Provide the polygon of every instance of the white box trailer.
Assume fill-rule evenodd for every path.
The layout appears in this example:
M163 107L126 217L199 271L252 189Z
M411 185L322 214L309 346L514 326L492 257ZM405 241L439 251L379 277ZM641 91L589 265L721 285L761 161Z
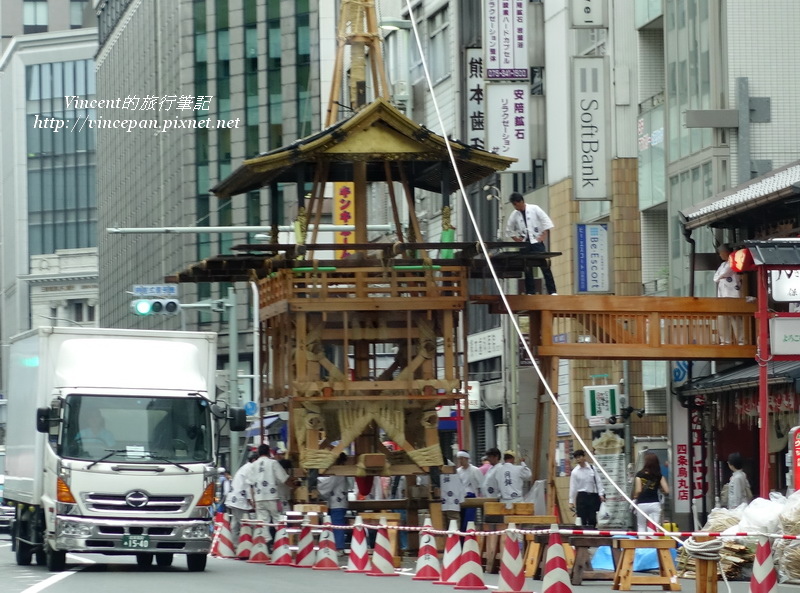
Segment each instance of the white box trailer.
M204 570L210 548L217 467L215 418L230 420L230 430L244 430L244 411L231 408L225 411L215 402L216 334L209 332L179 332L93 328L42 327L12 338L9 351L7 456L4 498L17 509L11 537L18 565L29 564L34 556L53 570L63 570L67 551L112 554L135 554L140 565L150 564L154 558L162 565L170 565L174 554L185 554L190 571Z

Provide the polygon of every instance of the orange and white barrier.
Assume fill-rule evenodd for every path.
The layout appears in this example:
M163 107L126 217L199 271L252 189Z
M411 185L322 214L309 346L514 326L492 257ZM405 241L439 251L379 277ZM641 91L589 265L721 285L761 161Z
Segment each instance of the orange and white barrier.
M252 537L252 528L249 523L242 522L240 528L239 537L236 548L236 556L240 559L246 560L249 558L252 551L253 544Z
M460 537L457 532L459 527L455 520L451 520L448 531L442 565L441 577L439 581L434 581L434 584L441 585L456 585L457 583L454 578L461 565L461 542Z
M551 529L543 575L542 593L571 593L572 589L571 582L564 553L561 536L558 532L558 525L553 525Z
M295 557L295 562L293 566L299 568L312 568L316 562L316 555L314 539L311 525L306 523L302 525L298 543L298 550Z
M372 570L366 574L369 576L399 576L394 569L394 562L389 541L385 518L382 518L380 526L378 530L375 545L372 556Z
M525 580L524 563L520 546L521 535L514 531L516 524L510 523L506 534L504 546L501 558L500 574L498 584L497 593L532 593L523 591Z
M232 541L232 536L228 516L223 513L221 519L215 522L215 532L210 553L211 556L223 558L234 558L236 555Z
M441 568L433 535L423 528L420 534L420 544L418 557L415 571L416 573L412 580L424 580L435 581L441 579ZM426 518L423 526L432 528L432 523L430 518Z
M475 532L475 526L473 522L467 523L467 534L464 541L461 557L461 565L454 577L456 584L454 588L458 590L485 590L489 588L484 584L483 575L482 562Z
M770 541L768 537L760 537L754 560L752 575L749 588L750 593L777 593L777 575L775 570Z
M320 534L319 545L317 552L316 562L312 568L314 570L339 570L337 554L332 530L330 520L326 514L324 521L324 525Z
M276 532L270 564L273 565L278 565L291 566L293 562L291 550L289 544L289 540L285 524L282 520Z
M357 515L353 529L349 557L346 572L353 573L368 573L372 571L367 542L366 533L361 517Z
M250 556L247 561L249 563L255 563L266 564L270 563L267 544L264 535L264 530L268 529L268 527L256 527L253 539L253 545Z

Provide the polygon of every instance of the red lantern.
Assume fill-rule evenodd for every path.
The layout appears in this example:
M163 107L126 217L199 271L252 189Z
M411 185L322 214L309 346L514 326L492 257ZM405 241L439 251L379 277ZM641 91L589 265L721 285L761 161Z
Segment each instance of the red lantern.
M734 272L748 272L757 269L752 256L748 248L742 248L731 253L728 260Z

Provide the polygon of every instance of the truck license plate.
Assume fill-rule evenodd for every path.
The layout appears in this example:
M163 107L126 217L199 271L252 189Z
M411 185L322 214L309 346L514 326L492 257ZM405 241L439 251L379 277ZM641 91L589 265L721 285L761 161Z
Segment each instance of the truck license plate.
M149 547L149 537L146 535L124 535L122 541L122 545L124 548L139 549L145 549Z

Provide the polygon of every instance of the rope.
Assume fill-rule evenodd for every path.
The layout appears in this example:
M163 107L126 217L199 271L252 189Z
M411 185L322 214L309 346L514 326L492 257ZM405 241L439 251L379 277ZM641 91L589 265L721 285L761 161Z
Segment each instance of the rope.
M730 593L731 588L726 576L725 572L720 565L721 557L720 553L723 547L723 543L722 539L710 539L707 541L698 542L693 535L683 542L683 547L689 557L702 561L715 562L721 574L729 592Z

